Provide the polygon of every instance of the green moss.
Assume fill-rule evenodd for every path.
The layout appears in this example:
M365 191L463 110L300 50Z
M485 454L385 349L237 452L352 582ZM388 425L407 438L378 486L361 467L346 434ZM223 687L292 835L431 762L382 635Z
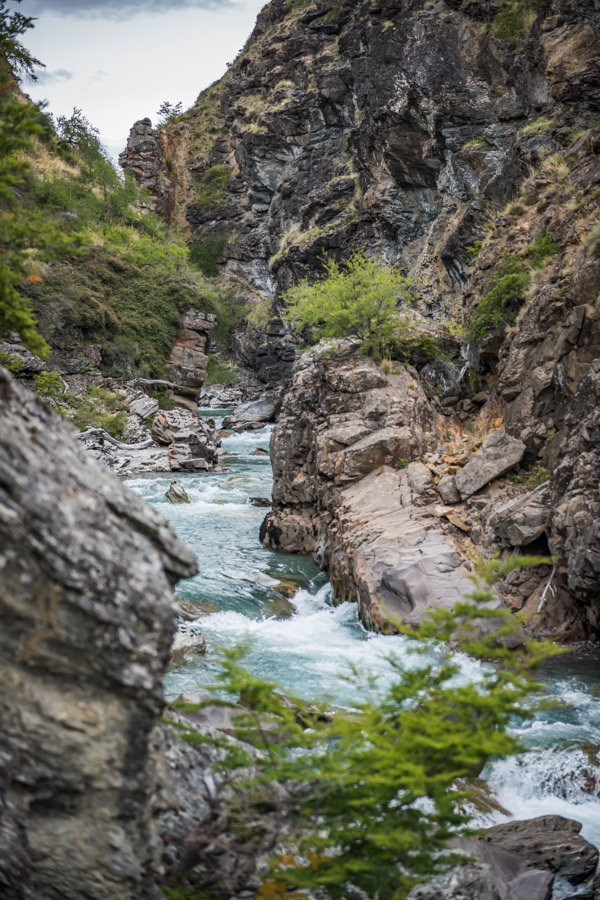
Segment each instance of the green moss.
M523 126L519 129L518 134L523 137L526 137L542 133L550 129L555 124L555 120L542 115L535 120Z
M196 205L200 213L214 212L223 207L225 203L225 199L224 194L231 175L231 170L228 166L216 165L209 168L204 174L201 180L196 198Z

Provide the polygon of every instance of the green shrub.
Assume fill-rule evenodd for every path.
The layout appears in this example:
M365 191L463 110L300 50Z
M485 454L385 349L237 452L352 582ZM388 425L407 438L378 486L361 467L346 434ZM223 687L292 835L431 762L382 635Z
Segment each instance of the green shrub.
M17 355L3 352L0 352L0 365L7 369L7 370L13 374L17 374L21 370L23 363L21 359Z
M477 306L469 324L469 335L471 339L478 340L482 338L487 334L515 321L518 311L525 299L526 293L530 280L530 272L519 255L510 255L504 254L494 274L488 283L488 290Z
M204 174L201 180L196 198L196 203L199 213L215 212L225 204L225 191L231 175L231 170L228 166L216 165L209 168Z
M207 374L205 382L205 386L209 386L215 384L231 384L238 382L238 376L236 371L232 364L219 359L213 354L208 355Z
M541 0L502 0L495 17L492 30L494 35L503 39L513 41L527 37L536 18L535 6L539 5Z
M342 268L332 258L324 261L325 275L312 285L305 279L282 295L287 308L285 318L299 330L309 327L315 339L344 337L354 335L360 339L363 352L384 357L406 327L397 315L398 304L412 298L411 283L396 269L375 260L358 251L353 254Z
M227 236L220 235L216 237L194 242L189 247L189 256L191 264L197 267L206 277L213 278L219 274L219 264L223 257L223 250L228 240Z
M39 396L49 399L56 399L64 393L64 389L62 381L57 372L44 372L39 374L34 375L35 393Z
M547 230L543 230L528 247L524 254L533 269L541 269L551 257L557 254L559 250L557 245L546 231Z

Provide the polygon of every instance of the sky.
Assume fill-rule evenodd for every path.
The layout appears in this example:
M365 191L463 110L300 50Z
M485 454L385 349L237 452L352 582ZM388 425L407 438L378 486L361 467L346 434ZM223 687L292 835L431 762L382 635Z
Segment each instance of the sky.
M130 129L135 120L148 116L156 123L156 112L163 101L182 102L184 109L189 108L202 90L220 77L245 43L266 0L99 0L25 0L17 6L14 0L8 6L36 19L34 27L23 35L22 42L32 54L45 64L45 69L38 70L38 82L25 81L22 88L35 100L48 100L50 113L68 116L76 106L100 132L101 139L114 159L124 147Z

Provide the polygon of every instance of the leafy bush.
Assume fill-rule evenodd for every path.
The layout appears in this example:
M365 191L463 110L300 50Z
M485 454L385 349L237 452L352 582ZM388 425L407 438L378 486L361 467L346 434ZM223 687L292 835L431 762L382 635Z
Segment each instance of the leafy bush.
M198 193L196 199L196 204L199 212L202 213L214 212L223 206L225 201L224 194L231 175L231 170L228 166L216 165L209 168L204 174L200 182Z
M7 370L13 374L17 374L21 370L23 363L21 359L17 355L3 352L0 352L0 365L7 369Z
M205 382L205 386L209 386L215 384L230 384L238 381L238 376L235 369L231 364L219 359L213 354L208 355L207 374Z
M502 0L494 20L493 31L495 36L508 40L514 41L527 36L536 18L535 6L539 4L540 0Z
M39 374L34 375L35 393L39 396L49 399L54 399L63 394L64 390L62 381L57 372L44 372Z
M533 269L541 269L551 257L557 254L559 250L558 246L545 230L539 234L529 246L525 252L524 256L528 259L529 263Z
M195 266L207 277L211 278L216 277L219 273L219 268L218 264L222 260L224 247L228 240L227 236L220 235L216 237L192 243L189 248L189 256L191 264Z
M482 338L487 334L507 324L511 324L515 321L518 311L524 300L530 279L530 272L519 256L510 256L505 254L488 284L488 290L477 306L469 324L469 335L471 339L478 340Z
M324 261L325 275L311 286L305 279L282 295L287 308L285 318L299 330L309 327L315 339L355 335L360 339L363 353L384 356L404 328L396 312L399 304L411 298L411 282L396 269L372 259L360 251L354 253L342 268L332 259Z
M519 740L507 731L513 715L527 718L533 714L532 704L523 702L537 687L530 673L541 658L556 652L547 645L526 644L521 650L508 650L504 639L514 632L517 624L509 612L491 608L492 595L484 585L477 585L472 602L459 602L452 612L439 609L421 629L419 637L433 643L415 648L432 654L434 663L404 667L399 660L391 660L396 678L379 701L373 699L373 683L354 675L356 701L352 710L334 710L283 697L273 684L254 677L240 666L241 652L228 652L217 688L242 701L210 699L234 710L234 742L217 741L225 757L221 767L227 776L239 772L227 809L228 826L242 840L262 850L275 849L270 872L264 875L258 897L284 898L299 890L316 890L322 898L376 897L380 900L403 900L415 882L456 863L456 855L447 852L447 839L468 827L465 803L475 794L473 785L488 760L516 752ZM495 664L484 666L478 683L459 683L457 666L443 644L457 638L465 651ZM493 560L482 571L488 578L504 576L525 560L513 558L505 564ZM207 832L204 846L201 831L194 837L199 860L215 836ZM190 729L183 739L201 743L211 739ZM240 783L239 768L245 765L251 773ZM194 889L192 875L181 889Z

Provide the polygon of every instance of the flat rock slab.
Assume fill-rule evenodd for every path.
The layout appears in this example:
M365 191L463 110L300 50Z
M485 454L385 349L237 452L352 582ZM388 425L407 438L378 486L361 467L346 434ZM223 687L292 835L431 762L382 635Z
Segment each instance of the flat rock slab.
M382 467L344 490L341 495L340 520L344 551L351 558L361 617L366 624L379 630L389 631L399 624L417 626L432 608L451 608L473 589L453 540L442 531L431 506L414 506L413 473Z
M508 435L504 432L497 431L489 434L478 451L473 456L455 475L455 484L462 500L467 499L493 480L499 477L520 463L526 450L526 445L521 441Z

